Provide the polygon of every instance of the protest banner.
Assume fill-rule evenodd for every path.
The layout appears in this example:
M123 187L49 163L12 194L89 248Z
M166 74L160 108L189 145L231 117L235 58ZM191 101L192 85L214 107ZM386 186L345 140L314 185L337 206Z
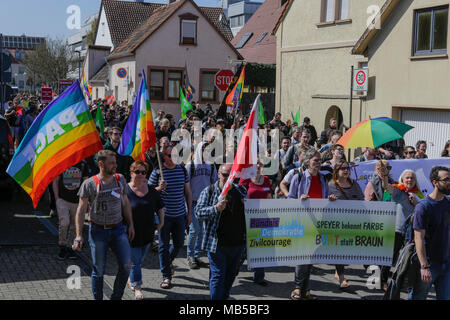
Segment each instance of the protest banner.
M247 259L249 268L279 266L293 266L307 264L335 264L392 265L397 205L391 202L375 202L346 200L330 201L326 199L310 199L302 201L297 199L284 199L280 200L266 199L245 199L245 210L247 233Z
M433 187L429 179L429 176L432 168L436 166L441 166L450 167L450 158L438 158L434 159L414 159L392 160L388 160L392 167L390 175L397 183L402 172L406 169L412 169L416 174L419 188L424 195L427 195L433 191ZM352 169L350 177L357 181L363 191L364 191L368 183L372 178L375 171L375 164L380 160L374 160L370 161L362 162L356 164L355 170Z

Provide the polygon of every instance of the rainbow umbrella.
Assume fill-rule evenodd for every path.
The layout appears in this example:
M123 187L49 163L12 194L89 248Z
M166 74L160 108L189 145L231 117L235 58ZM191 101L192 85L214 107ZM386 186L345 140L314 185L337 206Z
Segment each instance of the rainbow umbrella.
M414 128L413 127L402 122L385 117L377 118L361 121L347 131L336 143L339 144L348 149L351 148L366 147L375 148L383 144L403 137L405 133Z

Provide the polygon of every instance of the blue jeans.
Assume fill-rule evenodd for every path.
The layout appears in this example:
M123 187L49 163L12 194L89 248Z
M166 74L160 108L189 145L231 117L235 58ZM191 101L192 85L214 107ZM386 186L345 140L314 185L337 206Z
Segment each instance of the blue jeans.
M437 300L450 300L450 262L440 264L435 264L431 263L431 267L430 269L432 277L432 282L424 282L419 278L413 288L409 295L408 300L425 300L433 283L435 286L436 292L436 296Z
M238 268L239 268L243 250L244 250L244 245L240 245L238 246L217 246L216 253L208 252L208 257L210 265L209 284L210 282L210 300L225 300L229 297L231 288L236 277Z
M202 224L198 219L194 213L192 215L192 221L189 228L189 232L187 242L187 257L192 257L199 258L201 253L201 246L203 234L203 228ZM192 212L195 212L195 206L193 206Z
M142 274L141 265L151 245L152 244L148 244L142 247L131 247L131 260L132 262L130 274L129 276L131 284L132 287L141 286L142 284Z
M119 226L113 229L106 230L100 227L94 225L90 225L89 230L89 243L91 251L93 267L91 277L93 295L95 300L103 300L103 277L105 272L107 252L109 246L116 256L119 268L114 284L113 293L110 300L120 300L123 295L129 275L131 263L130 250L130 246L125 225L121 224Z
M159 246L158 253L159 251L160 269L164 278L168 278L171 279L171 264L178 254L184 243L185 225L185 216L176 217L174 218L166 216L164 220L164 224L162 228L158 231L159 241ZM173 245L170 245L170 238L172 235Z

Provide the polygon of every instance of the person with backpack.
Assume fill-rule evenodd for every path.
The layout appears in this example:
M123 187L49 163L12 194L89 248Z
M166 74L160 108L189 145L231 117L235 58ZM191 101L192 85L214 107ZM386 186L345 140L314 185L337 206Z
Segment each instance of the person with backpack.
M153 170L148 181L149 185L154 186L157 191L160 192L165 209L164 226L160 229L158 234L160 267L163 279L160 285L161 289L168 289L172 288L172 276L174 272L173 262L180 250L183 246L184 242L185 229L191 224L192 216L192 197L189 176L185 168L180 165L174 163L172 159L172 154L173 146L164 143L161 150L163 156L162 173L158 168ZM169 246L171 237L173 241L173 246Z
M99 174L88 179L83 182L78 193L80 198L76 215L76 236L72 249L81 251L84 242L83 237L83 229L86 212L89 204L90 210L89 243L91 250L93 267L91 276L92 282L92 291L95 300L103 300L103 278L106 267L106 257L109 246L116 256L119 269L114 284L111 300L120 300L123 295L129 275L131 264L131 256L130 243L134 238L134 227L130 203L125 190L126 182L124 177L116 172L117 165L115 153L109 150L100 150L97 155L97 159L100 170ZM124 218L127 226L123 222Z
M214 184L218 179L217 169L214 163L207 163L203 161L203 156L202 154L204 150L209 144L203 142L197 149L202 153L199 154L193 155L193 160L186 165L186 170L188 173L189 179L191 183L193 210L194 212L201 192L207 187ZM187 256L188 264L190 269L198 269L205 264L200 260L202 236L203 236L203 227L194 214L192 217L192 222L189 227L189 232L187 242Z
M333 174L333 178L329 183L329 189L331 194L335 195L338 200L365 200L361 189L358 183L350 178L350 172L351 168L349 164L344 158L334 164ZM344 265L336 265L336 273L335 278L339 279L339 288L344 289L350 286L348 282L344 276Z
M415 245L417 254L420 264L420 279L417 279L410 294L409 299L416 300L425 300L432 285L434 284L436 291L436 296L437 300L450 300L450 200L448 196L450 193L450 184L449 167L437 166L432 168L430 175L430 180L434 188L432 192L424 199L419 202L415 207L413 224Z
M310 198L313 199L328 199L331 201L337 200L336 196L330 193L328 182L325 177L320 171L321 163L321 158L320 153L314 149L306 152L303 162L306 166L306 168L299 181L299 176L294 176L293 180L290 186L288 198L293 199L299 199L303 201ZM295 288L291 293L291 299L296 300L315 300L318 298L310 294L310 277L312 269L312 265L300 265L295 267Z
M395 237L394 244L394 250L392 263L393 267L396 264L400 250L405 242L405 234L403 226L407 220L413 213L415 207L419 200L424 198L424 196L421 192L418 184L416 175L414 171L406 168L399 177L399 184L389 184L387 174L383 177L382 184L383 188L390 194L393 202L400 204L400 209L396 217ZM390 270L390 266L381 266L381 287L385 290L388 279Z
M202 244L202 250L207 252L210 265L210 279L209 283L211 300L226 300L229 298L231 289L237 274L243 252L246 242L246 226L245 217L244 200L247 196L247 192L244 187L233 183L224 200L219 201L219 197L226 183L231 171L232 164L220 164L218 176L219 180L213 185L206 188L201 192L196 208L195 213L197 217L204 225L204 232Z
M281 191L285 198L287 198L289 194L289 187L295 175L301 175L305 169L302 165L302 161L304 156L309 149L308 147L300 147L298 150L298 161L294 163L294 168L290 169L283 179L280 183L279 187ZM301 177L297 178L301 180Z

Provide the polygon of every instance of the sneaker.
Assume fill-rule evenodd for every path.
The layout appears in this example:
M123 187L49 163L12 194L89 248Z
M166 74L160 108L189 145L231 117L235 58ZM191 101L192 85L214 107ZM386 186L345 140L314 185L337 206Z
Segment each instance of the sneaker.
M67 257L72 260L76 260L78 257L72 248L67 248Z
M188 264L190 269L198 269L200 268L198 263L197 260L199 259L192 257L188 257Z
M60 251L58 255L58 260L62 261L65 260L68 256L68 252L66 247L60 247Z

